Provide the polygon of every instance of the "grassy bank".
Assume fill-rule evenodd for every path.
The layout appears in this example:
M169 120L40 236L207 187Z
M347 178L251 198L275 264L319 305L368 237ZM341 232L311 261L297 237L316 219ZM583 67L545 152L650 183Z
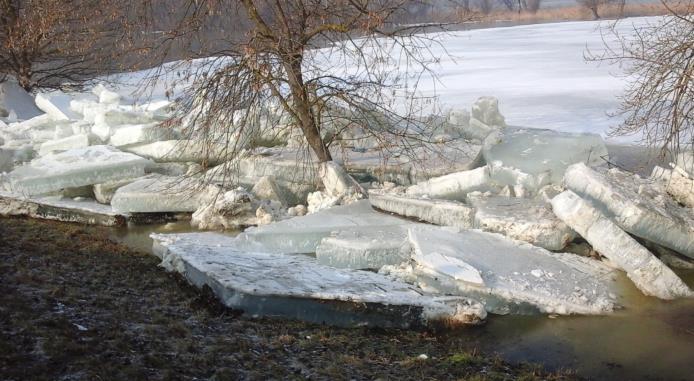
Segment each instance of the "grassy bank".
M33 220L0 218L0 380L90 380L259 379L398 379L468 379L472 380L535 379L576 379L571 373L547 373L537 366L509 364L494 356L480 353L461 334L450 337L444 332L415 332L366 329L342 329L287 321L246 318L222 306L206 292L190 287L176 275L168 274L158 267L156 258L109 241L107 229Z

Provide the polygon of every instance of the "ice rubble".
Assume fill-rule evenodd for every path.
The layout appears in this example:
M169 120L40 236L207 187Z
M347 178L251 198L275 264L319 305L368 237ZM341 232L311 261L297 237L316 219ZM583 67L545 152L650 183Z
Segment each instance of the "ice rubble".
M208 285L226 306L242 310L249 315L297 318L301 320L347 326L357 326L361 325L407 327L435 324L439 322L456 325L478 323L485 319L486 313L480 303L461 297L439 297L427 295L413 286L372 272L334 268L319 264L309 256L246 251L237 247L238 239L214 233L194 233L174 235L153 235L155 251L162 259L162 264L168 269L180 272L192 283L199 287Z
M625 271L629 277L644 294L658 297L664 299L673 299L679 297L693 296L694 294L680 278L645 248L638 243L597 209L571 191L567 191L553 198L552 203L554 212L593 246L599 253L607 258L614 264Z
M70 107L70 103L73 99L73 97L60 91L54 91L46 93L38 93L35 97L34 101L37 107L48 115L54 120L58 121L63 120L75 120L80 119L80 115L74 112Z
M394 213L401 216L413 218L426 222L438 225L466 228L472 227L474 223L474 209L470 206L456 201L438 200L433 200L420 198L416 198L395 194L386 193L377 190L369 191L369 200L372 206L384 211Z
M470 296L484 302L488 311L496 313L530 312L534 309L545 313L568 314L604 314L612 311L617 305L614 294L615 285L610 274L612 270L598 261L581 257L571 254L555 253L518 241L512 240L497 234L471 230L431 227L417 227L409 229L409 240L413 250L412 258L415 263L401 266L384 267L383 272L392 274L414 283L428 291Z
M560 251L576 238L576 234L563 222L555 216L549 204L542 200L524 199L505 197L470 197L470 203L475 209L474 226L485 231L500 233L508 237L529 243L553 251Z
M583 198L590 201L608 217L613 219L621 228L632 234L671 249L688 257L694 258L694 210L682 207L675 202L659 187L651 180L646 180L635 175L629 174L614 168L602 173L592 169L581 163L569 167L565 174L565 183L568 188Z
M673 169L669 170L657 166L653 168L651 178L658 181L661 181L667 193L671 195L675 201L676 201L687 207L692 208L694 207L694 176L690 175L688 172L678 165L672 165Z
M218 187L202 183L195 177L172 177L156 175L151 175L144 178L137 180L117 189L111 200L111 205L114 211L129 213L185 212L193 212L213 199L218 194Z
M163 127L157 122L152 122L152 123L132 125L122 125L115 128L113 134L110 136L109 143L110 144L116 147L121 147L130 145L152 143L158 141L163 141L175 138L175 134L171 128Z
M33 161L29 164L17 168L9 174L14 190L26 195L34 195L57 191L64 188L76 187L135 177L143 176L145 168L149 161L138 156L122 152L112 147L106 146L92 146L53 154L49 154Z
M486 139L483 149L483 154L487 163L501 162L505 167L512 167L522 172L537 177L547 177L548 181L555 184L561 183L564 172L569 165L580 162L592 166L604 164L608 156L607 149L600 135L590 134L565 133L549 130L522 128L508 128L500 132L492 134Z
M364 269L379 269L386 265L395 265L406 261L409 257L409 251L407 247L407 229L415 224L403 224L405 225L355 227L342 229L334 232L327 237L322 239L315 252L318 263L339 268Z
M159 162L194 162L199 163L206 162L211 165L215 165L225 161L227 153L225 147L220 144L212 144L208 145L192 140L182 139L184 140L166 140L149 143L130 145L120 147L123 151L128 152Z

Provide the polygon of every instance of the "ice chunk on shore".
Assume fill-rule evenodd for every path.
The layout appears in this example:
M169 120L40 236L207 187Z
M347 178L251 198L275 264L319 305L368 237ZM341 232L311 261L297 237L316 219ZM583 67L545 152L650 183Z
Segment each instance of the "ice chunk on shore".
M317 247L323 238L330 236L331 232L354 227L377 227L407 224L408 221L372 210L368 200L362 200L349 205L339 206L322 210L316 213L300 217L293 218L268 225L249 229L239 237L253 245L260 244L263 251L268 251L286 253L315 253Z
M108 90L103 84L98 84L92 89L92 93L98 97L99 103L106 104L119 104L121 97L118 93Z
M209 286L223 304L229 307L242 310L249 315L282 317L345 326L376 326L404 328L436 324L440 322L456 325L480 323L487 316L481 304L470 299L458 297L438 297L425 294L414 286L372 272L342 269L338 269L320 264L309 256L244 251L237 246L239 240L214 233L173 235L153 235L155 250L162 258L162 265L171 270L178 271L197 287Z
M326 191L330 196L339 197L350 196L356 194L363 196L366 196L365 192L362 188L345 170L342 166L332 161L321 163L319 170L319 175L324 185Z
M679 166L674 166L666 186L666 191L678 202L687 207L694 208L694 176L691 175Z
M542 312L561 314L602 314L610 312L615 308L616 302L612 294L615 284L609 279L610 269L597 261L570 254L555 253L492 233L487 233L475 230L464 230L457 232L450 228L418 227L409 230L409 239L413 249L413 258L418 264L410 270L411 274L396 271L392 274L408 277L426 290L469 296L482 300L491 312L506 313L517 307L520 312L524 305L531 306ZM462 280L457 280L452 276L458 268L471 277L461 276ZM475 282L474 273L469 273L470 268L476 269L483 283ZM426 261L432 256L438 258L437 262Z
M575 230L592 245L594 249L607 258L614 264L625 271L627 275L644 294L658 297L662 299L673 299L678 297L693 296L694 294L680 278L645 248L590 204L571 191L566 191L552 199L552 204L555 214Z
M71 110L70 103L73 99L73 97L58 90L45 93L38 93L35 98L35 102L36 106L47 114L51 116L52 119L57 120L76 120L81 119L80 115Z
M151 175L119 188L111 199L111 205L115 211L131 213L176 212L193 212L207 203L216 196L218 188L200 183L197 178L187 177L171 177Z
M604 164L608 154L607 149L601 137L595 134L566 133L549 130L523 128L508 128L501 132L490 135L485 141L483 152L484 157L487 163L500 162L505 166L512 167L534 176L547 176L550 183L559 184L567 167L571 164L581 162L592 166Z
M548 250L557 251L561 250L576 237L575 232L555 216L549 204L540 200L523 199L504 197L471 197L470 202L475 208L475 227L490 232L499 233L511 238L530 243Z
M121 147L122 151L133 153L153 160L157 162L193 162L200 163L204 161L212 165L223 162L227 154L226 147L220 144L214 144L207 146L196 141L190 140L166 140L151 143L131 145Z
M128 178L143 176L145 167L151 162L138 156L120 151L112 147L106 146L91 146L84 148L76 149L54 154L49 154L16 169L10 173L13 188L18 192L28 195L42 194L57 191L64 188L72 188Z
M97 138L95 136L88 134L77 134L65 138L48 141L42 144L39 149L39 155L42 156L58 151L65 151L75 149L85 148L96 142Z
M453 201L423 199L385 193L377 191L369 191L369 200L372 206L384 211L397 214L404 217L415 218L421 221L444 226L453 226L461 228L469 228L473 226L474 222L474 208L465 204Z
M490 176L489 175L489 170L486 166L471 170L454 173L447 175L430 179L424 182L413 185L407 188L406 193L410 196L426 196L430 198L463 201L467 194L474 191L485 190L489 187Z
M471 117L483 123L488 126L502 127L506 127L505 119L503 115L500 113L498 105L498 99L490 96L485 96L477 99L471 108Z
M76 200L63 198L59 196L36 197L28 198L18 195L0 191L0 215L23 216L34 218L103 226L125 226L130 216L115 212L109 207L97 203L90 199L82 199Z
M155 121L154 123L135 125L123 125L114 129L114 131L109 140L109 144L119 147L136 144L143 144L172 139L176 136L171 128L164 127Z
M318 263L339 268L364 269L379 269L385 265L394 265L406 261L409 257L409 250L404 248L407 244L407 229L415 224L389 226L348 228L334 232L330 236L323 239L316 249L316 258Z
M5 110L8 114L3 117L7 117L12 114L18 120L29 120L44 113L38 108L37 108L34 102L34 98L15 82L9 80L0 83L0 108Z
M613 219L621 228L632 234L676 251L690 258L694 258L694 211L690 208L684 208L679 205L666 194L664 190L654 186L653 181L645 180L633 175L614 169L601 173L591 169L580 162L568 168L565 177L565 183L568 188L580 196L590 201L608 217Z

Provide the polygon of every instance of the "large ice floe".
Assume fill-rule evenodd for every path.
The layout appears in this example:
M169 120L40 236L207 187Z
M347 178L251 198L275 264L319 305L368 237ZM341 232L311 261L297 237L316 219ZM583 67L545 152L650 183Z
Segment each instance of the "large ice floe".
M496 234L472 230L463 230L440 227L418 227L409 229L409 239L412 249L412 263L396 266L384 267L381 271L411 282L428 291L470 296L483 302L488 311L498 313L519 313L537 311L561 314L604 314L612 311L616 306L615 285L612 280L612 269L598 261L564 253L553 253L537 247Z
M552 205L555 213L580 234L600 253L607 258L615 265L624 270L637 287L647 295L651 295L664 299L673 299L679 297L693 296L694 294L682 280L668 267L592 205L571 191L566 191L552 199Z
M46 155L14 170L9 174L13 188L17 192L27 195L36 195L60 190L64 188L70 188L141 176L145 174L145 167L150 163L147 159L131 154L122 152L110 146L90 146Z
M483 306L479 303L467 298L428 295L414 286L372 272L334 268L319 264L310 256L248 251L237 247L237 239L215 233L193 233L176 235L154 235L155 253L161 257L166 267L181 273L192 283L199 287L208 286L226 306L242 310L249 315L292 318L315 322L347 326L378 326L407 328L441 323L447 325L477 324L486 318L486 313Z
M575 164L568 168L565 175L566 187L585 199L589 200L608 217L613 219L621 228L634 235L661 245L694 259L694 209L680 206L655 182L614 168L606 171L600 172L590 168L583 164Z

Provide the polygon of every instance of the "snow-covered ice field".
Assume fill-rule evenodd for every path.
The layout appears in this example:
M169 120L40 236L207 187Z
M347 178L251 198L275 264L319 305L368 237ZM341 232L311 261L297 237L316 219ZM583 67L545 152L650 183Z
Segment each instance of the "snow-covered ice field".
M605 135L609 127L619 123L618 119L608 117L608 113L616 110L619 104L618 98L625 86L626 78L611 75L621 73L619 67L585 61L584 54L588 48L595 53L604 50L603 35L608 41L611 36L600 28L609 26L612 21L569 22L474 30L441 35L442 42L451 57L443 56L441 63L434 69L439 78L438 84L430 80L422 83L420 89L429 94L438 94L442 103L452 107L465 107L482 95L493 95L499 99L501 112L505 115L508 124L573 132L593 132ZM619 22L617 28L622 33L633 34L633 27L656 22L656 17L626 19Z
M434 75L425 75L417 89L427 96L436 95L444 109L467 108L480 96L489 95L499 98L500 110L510 125L552 129L567 132L598 132L605 137L610 127L619 123L619 119L607 115L616 110L619 104L618 98L627 83L620 68L603 63L587 62L584 57L587 50L597 53L605 49L603 38L608 41L613 38L605 29L615 21L581 21L483 29L429 34L442 45L432 47L433 55L441 61L431 67ZM657 16L622 19L617 25L617 30L624 35L632 35L634 27L657 22ZM124 85L120 92L124 100L136 99L127 93L151 71L124 74L119 79ZM154 99L163 99L167 85L161 83L145 92ZM327 71L344 70L344 64L334 55ZM611 141L628 143L637 141L636 137L622 137ZM172 93L179 96L183 86L179 82Z

